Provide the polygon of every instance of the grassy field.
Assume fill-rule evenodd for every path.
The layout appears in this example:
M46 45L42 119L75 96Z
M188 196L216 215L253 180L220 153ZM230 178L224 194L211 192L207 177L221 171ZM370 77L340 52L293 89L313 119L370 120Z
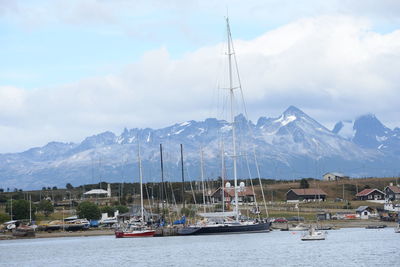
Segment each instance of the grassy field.
M376 188L383 191L385 187L390 185L390 183L396 184L400 179L395 177L391 178L365 178L349 179L337 181L332 181L310 180L308 182L310 188L318 188L323 190L327 195L327 199L332 201L338 198L350 201L355 200L355 195L359 192L366 188ZM267 201L285 201L286 193L291 189L300 188L300 181L294 181L290 182L284 181L276 181L276 183L265 185L263 185L264 193ZM259 186L255 186L256 195L261 196L261 191Z

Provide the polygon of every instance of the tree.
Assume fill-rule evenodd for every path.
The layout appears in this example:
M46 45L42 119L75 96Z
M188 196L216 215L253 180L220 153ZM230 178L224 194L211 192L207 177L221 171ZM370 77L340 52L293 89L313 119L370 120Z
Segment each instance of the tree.
M308 179L303 178L302 180L301 178L300 184L300 188L304 189L305 188L309 188L309 184L307 180Z
M7 201L7 197L3 194L1 194L0 197L0 203L6 203Z
M54 212L54 207L50 200L41 200L38 206L38 210L43 212L43 214L47 217L52 213Z
M21 199L22 200L12 200L12 211L13 219L20 220L25 219L29 219L30 217L30 205L29 201ZM7 204L6 208L6 212L11 213L11 199ZM31 210L32 218L33 219L35 218L35 214L34 210L35 210L32 206L32 212Z
M57 190L57 186L53 186L52 190Z
M67 183L66 185L66 189L71 190L74 188L71 184L72 183Z
M100 218L101 217L101 213L99 207L95 204L91 202L87 201L84 201L79 204L77 208L77 214L79 218L85 218L89 220L93 220L92 219L96 220Z
M4 189L2 188L0 188L0 192L4 192Z

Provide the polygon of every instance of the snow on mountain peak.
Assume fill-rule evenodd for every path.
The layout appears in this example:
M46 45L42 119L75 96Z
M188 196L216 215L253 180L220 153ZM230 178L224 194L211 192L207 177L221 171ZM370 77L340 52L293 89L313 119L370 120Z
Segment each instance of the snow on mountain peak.
M297 119L298 118L294 115L292 115L286 116L283 115L278 119L273 122L279 123L278 122L283 126L284 126Z
M190 125L192 123L190 121L187 121L182 123L178 126L180 126L182 127Z

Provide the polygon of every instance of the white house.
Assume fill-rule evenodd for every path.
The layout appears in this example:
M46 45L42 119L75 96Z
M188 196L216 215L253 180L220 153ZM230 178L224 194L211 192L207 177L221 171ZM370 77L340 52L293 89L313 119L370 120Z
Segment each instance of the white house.
M360 218L361 219L369 219L371 217L377 216L373 209L367 206L361 206L356 209L356 213Z
M326 181L334 181L344 179L349 179L349 176L345 176L344 174L336 172L328 172L330 173L325 173L323 176L323 180Z

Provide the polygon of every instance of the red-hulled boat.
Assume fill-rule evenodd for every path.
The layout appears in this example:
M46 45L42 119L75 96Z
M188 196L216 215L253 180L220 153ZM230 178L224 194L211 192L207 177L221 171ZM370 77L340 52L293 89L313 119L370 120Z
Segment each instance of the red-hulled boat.
M116 230L115 233L115 237L117 238L121 238L140 237L153 237L155 233L155 230L141 229L136 229L132 230L124 231Z
M128 227L122 230L117 229L115 232L115 237L118 238L142 237L153 237L156 231L152 229L148 229L145 224L144 215L143 193L142 178L142 170L140 154L140 146L138 142L138 162L139 166L140 184L141 207L141 218L140 222L141 222L139 225L135 224L129 224Z

